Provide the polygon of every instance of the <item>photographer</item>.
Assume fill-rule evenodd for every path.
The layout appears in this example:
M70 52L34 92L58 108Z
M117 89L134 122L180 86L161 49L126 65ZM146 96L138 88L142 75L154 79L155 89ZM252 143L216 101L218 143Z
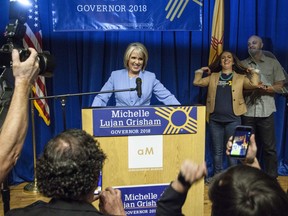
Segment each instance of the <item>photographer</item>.
M18 158L20 155L23 145L27 131L28 123L28 99L31 88L31 86L34 82L39 72L39 64L38 60L37 53L33 48L28 48L31 53L27 60L23 62L20 61L19 52L15 49L13 49L12 54L12 65L13 75L15 79L14 91L8 112L5 120L1 129L0 138L0 149L1 147L0 156L0 183L2 183L5 178L7 174L16 163Z
M288 198L286 193L275 179L261 171L256 156L257 149L254 134L250 138L250 144L245 160L240 161L245 165L239 165L233 166L215 176L209 188L208 194L212 204L211 215L216 216L226 216L230 215L249 216L271 216L283 216L287 215L288 207ZM182 206L183 206L190 187L196 182L203 179L207 172L205 163L199 165L191 161L185 160L182 165L178 176L163 193L157 204L156 216L164 216L169 215L178 216L182 216ZM232 146L231 137L227 144L227 154Z
M46 197L51 198L49 202L45 202L40 200L33 203L23 208L19 208L13 209L6 214L6 216L60 216L101 216L105 215L114 216L126 216L121 197L121 190L108 187L97 195L94 194L100 175L100 170L102 170L106 155L101 148L99 142L92 136L86 132L80 129L68 129L48 141L41 156L37 160L36 172L37 182L37 186L41 194ZM99 201L99 210L91 203L98 199Z

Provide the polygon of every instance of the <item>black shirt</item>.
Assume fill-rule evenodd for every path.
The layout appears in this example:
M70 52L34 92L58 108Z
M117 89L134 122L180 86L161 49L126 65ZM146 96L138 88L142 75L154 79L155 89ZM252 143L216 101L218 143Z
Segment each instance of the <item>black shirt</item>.
M223 122L230 122L234 121L239 118L239 117L235 115L233 111L232 96L232 85L233 73L227 75L220 72L220 76L216 92L215 105L214 112L210 114L210 119L214 121Z

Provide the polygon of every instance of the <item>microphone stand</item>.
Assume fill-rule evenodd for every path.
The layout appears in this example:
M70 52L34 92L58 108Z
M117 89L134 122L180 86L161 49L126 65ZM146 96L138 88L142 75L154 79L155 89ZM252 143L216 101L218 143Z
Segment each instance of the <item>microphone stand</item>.
M66 116L65 112L66 102L66 97L61 97L61 101L60 99L62 111L63 123L63 127L65 131L66 129Z
M61 98L60 99L62 109L63 125L65 131L66 129L66 97L79 96L97 94L113 93L118 92L134 91L138 89L136 88L129 88L127 89L111 90L107 91L91 92L80 93L68 94L56 95L52 96L36 97L29 98L30 101L31 99L31 105L32 133L33 154L34 168L34 181L30 183L27 184L24 188L24 190L28 192L39 193L39 191L37 187L36 168L36 162L37 158L36 153L35 129L34 113L33 100L48 99L53 99L51 98L57 99Z
M66 94L50 96L37 97L29 98L29 100L49 99L53 99L51 98L57 99L61 98L60 99L62 109L63 125L65 131L66 129L66 109L65 111L66 103L66 98L69 97L76 96L80 96L96 94L114 93L118 92L122 92L133 91L137 90L137 88L129 88L127 89L110 90L104 91L92 92L78 93Z
M31 114L32 130L32 136L33 154L33 158L34 178L33 182L28 183L25 187L24 185L24 191L29 192L35 193L39 193L39 191L37 187L36 169L36 144L35 131L35 127L34 110L35 110L34 107L33 100L30 101L31 110Z
M137 88L126 88L128 89L111 90L104 91L92 92L78 93L66 94L50 96L39 97L29 98L29 100L47 99L55 98L57 98L55 99L59 98L75 96L80 96L96 94L114 93L118 92L122 92L133 91L137 90Z

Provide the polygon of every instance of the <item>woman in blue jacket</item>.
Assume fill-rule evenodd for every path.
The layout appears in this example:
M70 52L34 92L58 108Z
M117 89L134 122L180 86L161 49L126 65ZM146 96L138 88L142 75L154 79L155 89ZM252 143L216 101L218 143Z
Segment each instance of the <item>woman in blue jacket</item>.
M127 48L124 55L124 63L125 69L117 70L112 72L110 77L103 87L102 87L101 91L106 91L126 89L132 89L136 87L136 80L138 77L138 84L140 89L133 91L115 92L116 106L143 106L150 105L150 102L153 92L159 101L166 105L180 105L179 101L175 97L169 90L165 88L163 84L158 80L156 78L155 74L151 72L145 70L147 64L148 58L148 54L147 50L143 44L137 42L135 43L131 43ZM113 93L105 93L96 95L93 101L92 106L106 106L112 94Z

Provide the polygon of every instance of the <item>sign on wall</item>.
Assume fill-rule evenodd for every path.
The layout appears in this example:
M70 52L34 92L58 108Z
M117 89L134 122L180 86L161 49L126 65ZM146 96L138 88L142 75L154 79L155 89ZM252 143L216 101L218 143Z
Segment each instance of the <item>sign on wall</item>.
M115 30L119 31L124 30L163 30L202 30L202 0L140 0L60 0L52 0L52 6L53 28L54 31L111 31Z

